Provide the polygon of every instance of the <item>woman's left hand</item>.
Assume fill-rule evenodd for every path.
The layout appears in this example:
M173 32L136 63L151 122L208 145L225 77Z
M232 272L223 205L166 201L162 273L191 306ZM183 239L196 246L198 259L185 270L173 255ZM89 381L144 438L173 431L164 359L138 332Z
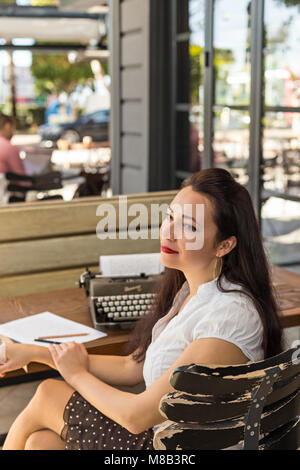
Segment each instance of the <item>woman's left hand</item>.
M83 372L88 371L89 365L89 359L88 354L85 347L81 344L74 342L67 343L62 343L58 345L52 344L48 347L51 354L53 360L57 369L65 380L71 385L74 378Z

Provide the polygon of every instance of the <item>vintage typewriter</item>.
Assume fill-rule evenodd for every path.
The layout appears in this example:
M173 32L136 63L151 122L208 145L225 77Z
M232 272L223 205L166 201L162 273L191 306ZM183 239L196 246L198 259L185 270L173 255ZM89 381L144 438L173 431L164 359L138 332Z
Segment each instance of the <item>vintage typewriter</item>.
M146 315L156 299L155 287L164 273L149 275L142 273L138 276L104 276L99 273L91 273L88 268L80 277L79 287L84 287L87 295L89 308L94 328L101 330L110 329L132 329L135 325L137 320Z

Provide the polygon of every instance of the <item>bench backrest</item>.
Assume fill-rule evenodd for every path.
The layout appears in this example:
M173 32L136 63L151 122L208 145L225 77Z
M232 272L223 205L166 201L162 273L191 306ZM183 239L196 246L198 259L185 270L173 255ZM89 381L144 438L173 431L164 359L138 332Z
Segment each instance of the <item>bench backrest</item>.
M193 364L176 368L170 378L170 383L176 391L163 396L160 403L160 412L167 420L156 432L154 438L154 448L158 450L189 450L222 449L240 444L245 449L297 449L300 445L300 355L297 347L286 351L270 359L245 365L208 367Z
M127 196L114 196L110 198L91 197L74 200L69 202L61 201L46 201L33 203L8 205L0 208L0 297L33 293L75 287L81 273L88 267L99 270L99 255L159 252L159 238L151 238L150 234L151 212L152 204L157 205L168 204L173 198L177 191L164 191L141 194L134 194ZM96 232L96 227L106 214L103 204L108 204L114 208L116 215L116 239L98 239ZM130 238L130 225L139 215L139 207L134 204L143 204L147 211L148 216L144 225L140 227L141 235L139 239ZM127 221L119 218L120 199L123 205L127 202L128 216ZM100 205L102 208L102 214L98 213ZM128 228L128 235L124 236ZM123 234L119 239L121 231Z

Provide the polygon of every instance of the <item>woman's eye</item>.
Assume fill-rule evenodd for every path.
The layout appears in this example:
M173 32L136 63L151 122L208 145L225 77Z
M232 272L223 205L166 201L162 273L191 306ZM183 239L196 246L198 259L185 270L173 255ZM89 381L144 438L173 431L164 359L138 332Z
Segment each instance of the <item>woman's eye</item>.
M196 231L196 227L193 226L189 224L184 224L184 227L188 229L187 230L195 232Z

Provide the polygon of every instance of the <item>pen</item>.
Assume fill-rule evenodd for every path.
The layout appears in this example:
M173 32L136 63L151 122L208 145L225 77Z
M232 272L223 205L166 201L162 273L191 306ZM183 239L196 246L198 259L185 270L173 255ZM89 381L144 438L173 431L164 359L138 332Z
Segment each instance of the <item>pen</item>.
M34 339L35 342L51 343L54 344L62 344L59 342L53 341L41 339Z
M71 334L56 335L46 336L41 336L36 339L42 339L42 340L46 339L59 338L71 337L80 336L85 336L89 334L90 333L75 333Z

